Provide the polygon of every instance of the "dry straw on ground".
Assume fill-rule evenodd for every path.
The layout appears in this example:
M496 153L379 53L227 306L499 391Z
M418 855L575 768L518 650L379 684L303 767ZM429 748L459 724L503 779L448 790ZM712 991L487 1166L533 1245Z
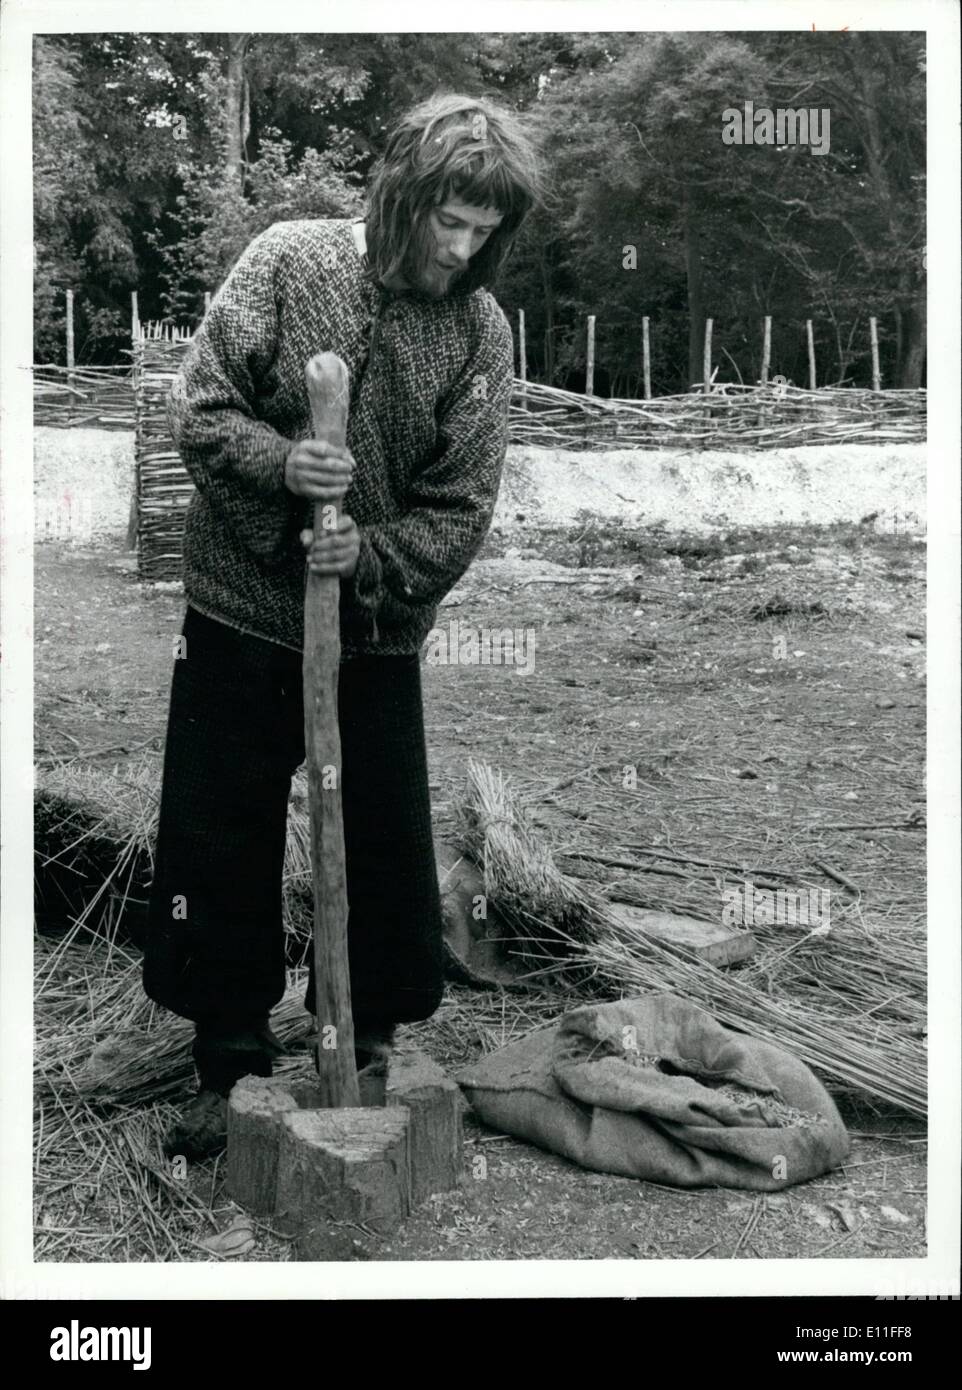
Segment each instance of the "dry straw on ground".
M621 927L607 913L609 894L644 905L708 916L717 908L720 876L739 873L720 848L690 859L662 846L624 841L625 823L598 777L562 775L527 795L489 766L475 765L456 797L464 839L484 866L489 896L514 935L510 946L527 964L527 992L485 995L449 987L439 1013L416 1029L419 1041L452 1069L544 1025L585 997L616 997L666 988L698 1002L723 1022L779 1043L813 1066L832 1090L919 1115L925 1110L924 941L922 923L866 924L838 884L830 934L755 928L760 951L748 967L725 972L685 959ZM38 878L48 899L62 895L60 928L36 940L35 1145L36 1258L40 1260L173 1260L214 1258L200 1240L224 1226L233 1213L216 1162L177 1180L161 1151L161 1135L193 1083L189 1024L153 1007L141 990L139 958L123 931L142 907L150 872L161 772L155 756L110 771L75 759L39 773L36 806ZM285 915L293 957L301 953L311 917L306 796L298 781L292 793L285 881ZM302 1005L303 971L291 970L289 991L274 1015L274 1027L292 1050L283 1067L310 1068L309 1056L299 1040L309 1022ZM261 1224L250 1260L287 1260L290 1247ZM595 840L556 834L531 812L536 803L540 814L552 805Z
M527 820L523 803L508 778L476 761L469 768L470 789L462 818L463 845L484 867L488 897L517 935L512 947L531 964L533 978L561 977L607 996L628 996L654 990L668 990L701 1004L721 1022L783 1046L818 1071L833 1089L868 1095L920 1116L926 1113L926 1054L920 1039L925 1026L924 935L919 931L864 930L840 921L824 936L805 927L754 927L760 950L741 970L721 970L670 949L628 927L608 910L608 899L596 888L560 871ZM661 871L712 885L719 903L716 884L694 860L682 871L669 851ZM671 910L664 894L655 889L640 905Z
M640 936L608 911L608 898L599 887L560 869L544 840L535 832L509 779L484 764L470 764L470 792L462 810L463 845L484 868L488 897L516 934L512 946L531 966L530 978L612 995L668 988L698 1001L727 1024L754 1032L795 1052L836 1086L882 1099L916 1114L925 1114L926 1053L920 1039L925 1025L924 937L921 930L868 930L837 919L826 936L804 928L754 927L760 951L746 968L721 972ZM130 900L145 891L156 819L156 764L147 760L120 775L71 764L47 772L37 792L37 835L41 875L57 864L84 879L83 904L59 946L62 953L84 929L95 929L109 944ZM84 985L94 1037L72 1033L68 1044L54 1032L50 1046L61 1061L55 1073L76 1076L97 1044L127 1037L127 1049L110 1054L111 1094L118 1098L167 1093L166 1060L178 1055L177 1020L150 1027L131 1005L124 971ZM310 926L310 873L307 808L302 784L296 782L292 796L285 875L285 914L292 942L301 952ZM684 857L655 849L634 862L658 883L639 904L672 911L678 904L674 881L703 886L717 903L718 866L673 862ZM38 1018L51 1024L59 957L56 950L38 962ZM47 1056L39 1036L38 1064ZM182 1068L172 1088L184 1083ZM610 860L624 868L632 861Z

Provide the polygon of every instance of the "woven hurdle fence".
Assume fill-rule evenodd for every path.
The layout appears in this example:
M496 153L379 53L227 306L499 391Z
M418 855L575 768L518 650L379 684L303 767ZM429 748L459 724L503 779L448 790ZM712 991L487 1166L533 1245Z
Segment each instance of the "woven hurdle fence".
M753 386L727 383L712 386L707 394L699 384L690 392L641 401L593 397L529 382L516 381L510 417L510 442L541 447L585 449L718 449L754 450L831 443L899 443L924 441L926 434L926 390L879 390L824 387L811 391L784 383Z
M133 339L133 391L135 403L135 489L136 541L139 577L147 581L166 581L180 579L183 536L187 508L195 489L169 433L166 417L167 396L192 338L188 331L145 324Z
M581 450L735 449L756 450L824 443L901 443L925 440L926 390L879 391L826 388L811 391L789 385L743 386L730 384L644 401L595 398L516 378L510 413L510 442L515 445ZM136 481L136 533L139 577L152 582L180 579L185 512L195 488L170 437L166 421L166 398L191 340L190 331L157 324L137 324L127 389L134 398Z
M49 364L38 364L33 367L33 411L34 425L61 428L87 428L129 430L134 428L133 366L130 362L120 365L71 368Z

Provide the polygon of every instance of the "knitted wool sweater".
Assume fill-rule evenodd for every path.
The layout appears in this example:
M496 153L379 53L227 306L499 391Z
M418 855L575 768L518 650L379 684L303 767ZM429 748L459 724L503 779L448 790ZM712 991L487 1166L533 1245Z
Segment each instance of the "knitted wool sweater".
M490 525L507 446L508 409L513 379L513 341L507 319L488 291L452 292L439 301L417 291L393 293L377 284L356 245L349 219L278 223L251 242L214 299L170 392L167 419L182 459L197 489L188 510L184 543L184 592L191 607L247 633L302 651L306 559L298 533L311 523L312 505L285 487L285 461L294 441L311 437L313 428L303 368L313 354L331 350L343 359L351 375L347 443L357 466L342 509L356 521L362 543L355 576L341 581L341 655L416 653L433 625L438 603L464 573Z

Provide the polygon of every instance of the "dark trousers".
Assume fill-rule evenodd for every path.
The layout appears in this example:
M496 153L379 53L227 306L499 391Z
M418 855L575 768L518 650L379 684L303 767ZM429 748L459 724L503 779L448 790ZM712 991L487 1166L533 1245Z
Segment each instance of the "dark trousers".
M282 880L291 776L305 757L301 654L232 629L188 608L183 630L186 652L174 668L143 978L147 996L194 1022L229 1027L266 1014L281 998L285 987ZM342 662L339 677L339 722L342 750L341 784L349 907L348 932L353 1011L356 1019L399 1022L428 1018L438 1006L443 990L440 905L432 836L418 655L364 656ZM305 1006L313 1013L314 980L311 976Z

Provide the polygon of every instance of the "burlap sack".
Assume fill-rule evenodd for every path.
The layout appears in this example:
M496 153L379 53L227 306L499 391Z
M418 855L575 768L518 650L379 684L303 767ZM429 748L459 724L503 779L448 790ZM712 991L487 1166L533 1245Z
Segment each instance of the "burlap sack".
M784 1049L721 1026L704 1010L670 994L654 994L608 1004L584 1006L462 1071L457 1079L474 1110L485 1123L562 1155L585 1168L686 1187L715 1185L774 1192L818 1176L845 1161L850 1141L833 1101L811 1071Z

